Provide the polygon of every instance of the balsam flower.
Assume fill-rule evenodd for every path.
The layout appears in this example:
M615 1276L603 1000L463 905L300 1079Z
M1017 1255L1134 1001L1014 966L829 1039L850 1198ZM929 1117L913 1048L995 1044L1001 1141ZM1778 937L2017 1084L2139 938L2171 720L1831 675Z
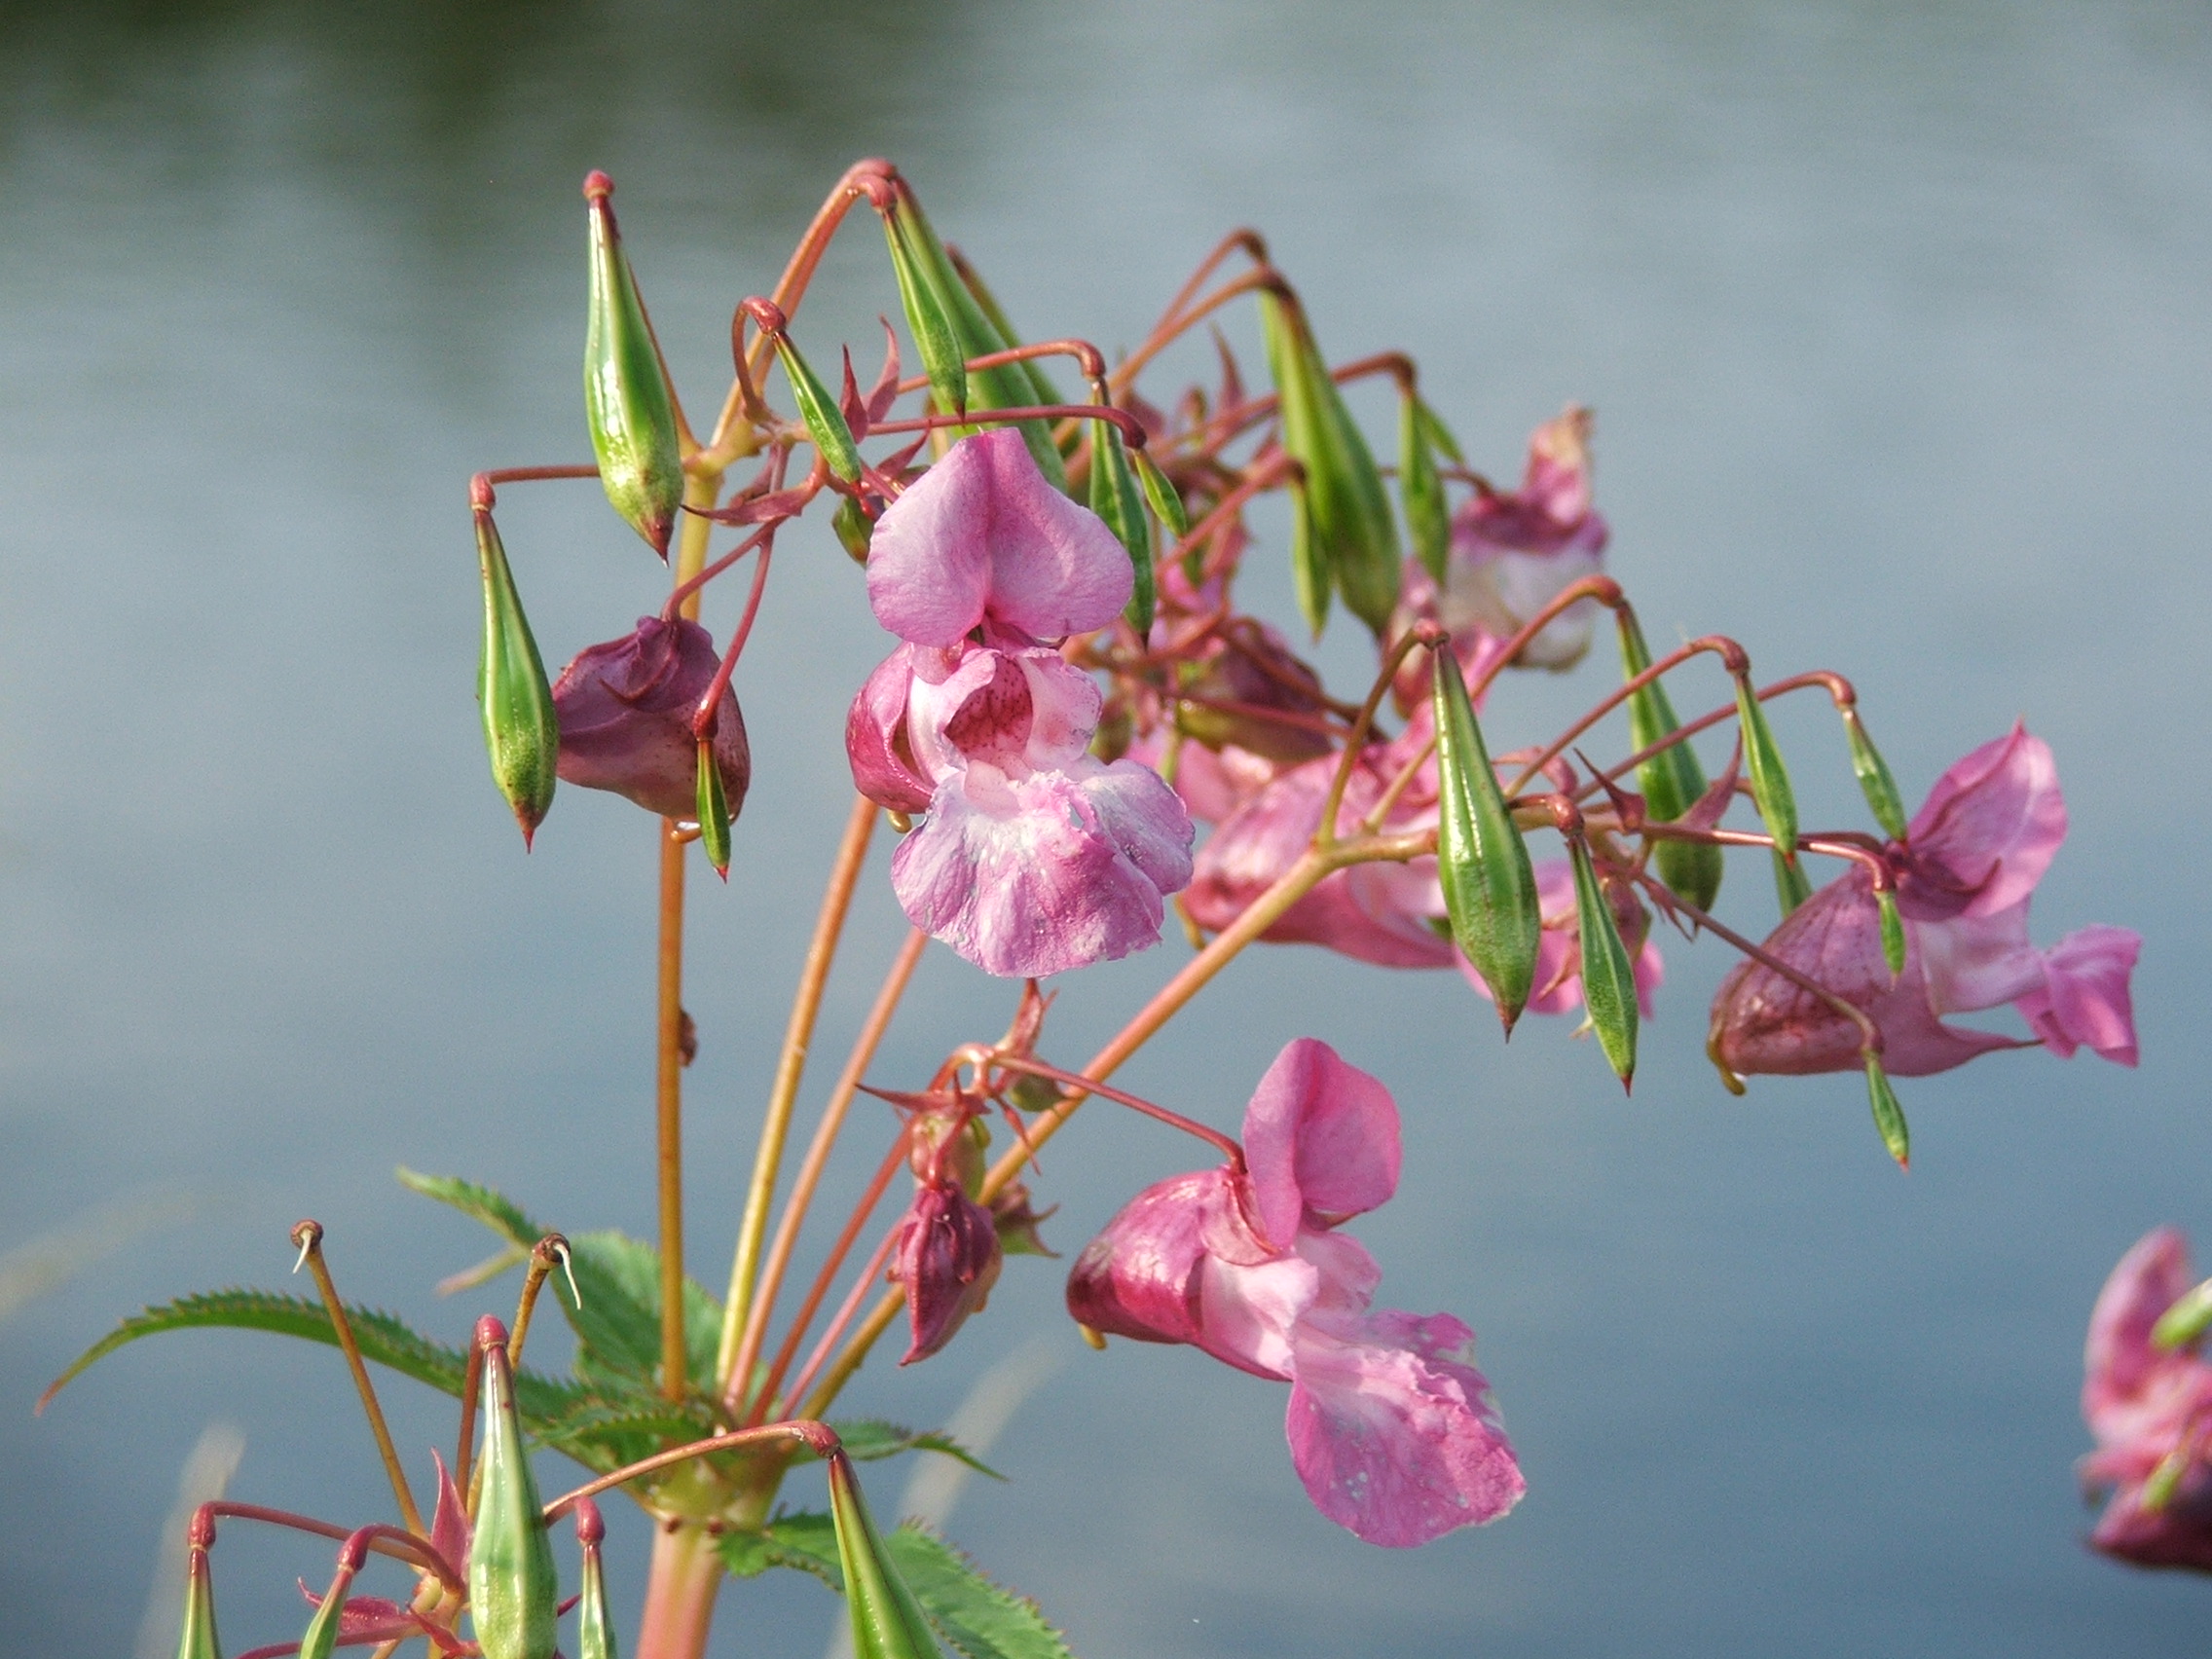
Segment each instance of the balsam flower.
M1765 942L1768 950L1865 1013L1883 1032L1883 1064L1892 1075L1918 1076L1948 1070L1982 1052L2033 1044L1948 1024L1940 1016L2013 1004L2045 1046L2064 1058L2086 1046L2107 1059L2131 1067L2138 1059L2129 987L2141 936L2104 925L2078 930L2044 951L2028 941L2030 897L2066 834L2066 812L2049 748L2016 724L2010 734L1979 747L1946 771L1891 853L1899 873L1898 900L1907 945L1905 970L1893 980L1883 955L1871 876L1857 866L1814 895ZM1711 1047L1719 1062L1740 1073L1803 1074L1860 1068L1861 1035L1857 1024L1792 981L1752 960L1729 974L1714 1003Z
M909 1322L910 1345L899 1363L906 1365L940 1352L971 1314L982 1309L999 1274L1003 1257L995 1215L967 1195L957 1181L939 1179L919 1184L893 1251L888 1277L904 1287Z
M1394 640L1421 619L1439 622L1451 631L1456 656L1470 673L1494 661L1505 642L1572 582L1602 572L1609 531L1592 504L1589 410L1572 406L1533 431L1520 490L1480 493L1454 514L1450 554L1441 587L1417 561L1408 561L1390 637ZM1564 670L1575 665L1587 651L1599 606L1584 600L1546 624L1518 654L1513 666ZM1410 708L1427 694L1429 654L1416 653L1395 685L1401 705Z
M1088 752L1102 708L1098 686L1056 652L1062 635L1108 625L1127 601L1133 580L1126 554L1100 520L1050 488L1013 429L965 439L887 509L874 531L867 582L878 619L907 640L865 683L848 716L847 748L857 788L885 806L929 817L901 842L892 862L893 886L909 919L991 974L1036 977L1125 955L1159 941L1164 898L1189 882L1192 825L1178 797L1152 770L1126 759L1104 764Z
M2163 1227L2145 1236L2120 1261L2097 1299L2087 1332L2082 1413L2099 1448L2079 1464L2083 1484L2111 1493L2089 1540L2092 1548L2141 1566L2212 1569L2212 1367L2192 1351L2160 1349L2151 1339L2159 1316L2195 1282L2183 1235ZM2153 1495L2154 1476L2164 1491Z
M1397 1109L1384 1086L1311 1038L1288 1045L1261 1081L1244 1117L1244 1163L1172 1177L1136 1196L1079 1256L1067 1284L1069 1311L1085 1326L1144 1341L1190 1344L1235 1367L1291 1384L1285 1425L1294 1464L1317 1509L1367 1541L1405 1548L1506 1513L1526 1486L1473 1355L1473 1333L1456 1318L1370 1308L1381 1271L1363 1246L1334 1230L1391 1198L1401 1157Z
M688 820L696 814L698 760L691 720L719 669L719 656L707 630L691 620L645 617L631 635L585 648L564 669L552 691L561 735L557 773L563 782L618 793L654 814ZM751 761L746 730L734 692L724 687L712 741L731 816L740 810L750 783Z

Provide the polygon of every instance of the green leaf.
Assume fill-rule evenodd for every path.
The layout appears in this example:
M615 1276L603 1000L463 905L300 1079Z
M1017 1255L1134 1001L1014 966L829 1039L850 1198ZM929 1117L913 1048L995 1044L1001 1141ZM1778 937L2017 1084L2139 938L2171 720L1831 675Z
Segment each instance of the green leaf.
M810 437L830 472L844 483L856 483L861 476L862 463L854 439L835 398L785 333L774 336L776 350Z
M1606 1058L1626 1088L1632 1082L1636 1055L1639 1011L1633 967L1611 907L1597 877L1587 839L1575 834L1568 843L1576 895L1583 994L1586 1013Z
M1415 553L1433 579L1441 585L1446 580L1451 530L1443 483L1420 416L1419 399L1409 389L1401 399L1399 470L1401 498L1409 537Z
M695 807L702 850L711 867L726 882L731 856L730 818L726 793L712 742L700 742L697 746Z
M966 1555L932 1532L907 1524L893 1531L886 1541L890 1557L940 1634L968 1659L1073 1659L1062 1635L1046 1621L1035 1603L1004 1589L985 1577Z
M591 1382L653 1383L660 1368L658 1250L612 1231L571 1235L571 1265L583 1305L577 1307L558 1274L546 1282L579 1340L578 1374ZM455 1177L427 1175L402 1167L395 1172L403 1185L476 1219L504 1240L528 1249L549 1232L497 1191ZM686 1340L693 1382L705 1388L712 1379L720 1316L719 1304L694 1281L686 1279Z
M492 773L523 830L527 849L554 797L559 745L558 718L544 667L525 615L502 544L490 511L480 507L473 512L484 598L484 621L477 693Z
M1706 793L1707 781L1696 756L1686 741L1675 744L1641 764L1638 770L1638 786L1655 822L1672 822L1684 816ZM1665 840L1658 842L1653 859L1662 880L1691 904L1710 912L1719 890L1725 864L1719 846ZM1628 699L1632 748L1640 753L1677 731L1680 723L1661 682L1655 680ZM1650 669L1652 660L1635 614L1623 607L1616 614L1625 682Z
M1508 1037L1530 993L1541 932L1540 903L1529 853L1496 779L1454 650L1445 643L1434 653L1432 681L1439 775L1438 872L1454 940L1490 987Z
M854 1419L832 1422L830 1426L836 1432L848 1455L857 1460L880 1460L911 1451L929 1451L948 1456L995 1481L1006 1478L943 1431L918 1431L882 1419ZM793 1462L811 1460L813 1455L803 1452Z
M1873 1119L1886 1148L1900 1169L1909 1168L1909 1132L1901 1105L1877 1055L1867 1053L1864 1062Z
M1787 857L1777 849L1770 849L1779 907L1785 920L1811 897L1811 885L1800 861L1793 855Z
M69 1382L106 1355L144 1337L177 1330L214 1328L260 1330L338 1346L337 1336L321 1304L269 1292L236 1289L195 1295L151 1308L126 1320L78 1358L48 1389L41 1406ZM465 1353L418 1334L391 1314L349 1304L347 1312L363 1357L458 1398L467 1370ZM574 1385L526 1371L516 1379L518 1400L527 1418L542 1419L560 1416L589 1397Z
M706 1400L695 1397L681 1407L642 1388L632 1387L615 1399L593 1399L558 1418L529 1422L535 1439L600 1473L610 1472L667 1449L708 1437L721 1429Z
M589 211L589 294L584 374L587 419L605 491L612 506L665 559L683 486L675 404L629 262L623 252L604 175L593 175L607 189L595 192L587 180Z
M809 1572L841 1596L843 1592L843 1571L838 1558L833 1520L828 1513L800 1512L780 1515L761 1531L725 1531L718 1541L724 1567L735 1576L754 1577L773 1567L784 1567Z
M1796 809L1788 771L1761 704L1753 692L1747 673L1736 679L1736 700L1744 741L1745 762L1756 805L1782 858L1788 860L1794 857L1797 832Z
M1120 428L1114 422L1102 420L1093 423L1093 449L1088 487L1089 508L1106 524L1130 556L1133 578L1132 595L1124 613L1141 640L1150 633L1156 600L1151 525Z
M1855 706L1845 711L1844 719L1854 770L1874 819L1892 839L1905 839L1908 826L1901 798L1888 765L1867 736Z
M1396 530L1386 492L1366 441L1347 411L1301 311L1282 295L1263 290L1261 308L1271 370L1277 387L1282 446L1306 470L1306 513L1313 548L1304 556L1322 566L1348 608L1382 636L1398 598L1400 568ZM1309 604L1303 572L1300 597L1318 632L1315 606Z

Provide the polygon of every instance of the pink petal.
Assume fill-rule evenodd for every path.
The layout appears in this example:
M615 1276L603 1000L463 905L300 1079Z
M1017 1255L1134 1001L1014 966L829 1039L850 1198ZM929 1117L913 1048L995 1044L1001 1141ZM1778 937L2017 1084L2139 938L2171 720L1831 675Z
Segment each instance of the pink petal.
M2068 935L2043 956L2044 982L2019 997L2015 1005L2051 1051L2065 1058L2085 1045L2104 1058L2132 1068L2139 1059L2133 1019L2130 979L2141 946L2141 937L2130 930L2097 925Z
M1014 779L978 762L940 780L928 820L901 842L892 864L893 887L910 920L987 972L1006 977L1041 977L1129 954L1157 942L1163 914L1162 889L1145 867L1163 868L1163 844L1190 831L1180 802L1158 777L1137 767L1104 769L1086 784L1056 769Z
M1873 1018L1884 1039L1884 1065L1894 1076L1921 1076L1947 1070L1992 1050L2022 1046L2011 1038L1946 1025L1936 1018L1930 1002L1914 936L1920 929L1907 925L1908 955L1904 972L1892 982L1880 944L1879 916L1867 875L1855 869L1815 893L1765 942L1766 949ZM1720 1062L1741 1073L1798 1075L1858 1069L1862 1064L1859 1024L1793 981L1755 961L1746 960L1729 972L1714 1001L1709 1044Z
M1094 1330L1158 1343L1198 1343L1201 1333L1199 1271L1204 1260L1209 1213L1231 1204L1229 1169L1218 1168L1172 1177L1148 1188L1126 1203L1078 1256L1067 1278L1066 1301L1072 1317Z
M1336 1333L1301 1326L1285 1427L1295 1465L1317 1509L1366 1541L1386 1547L1413 1547L1457 1528L1494 1520L1514 1507L1526 1485L1489 1396L1487 1382L1472 1364L1472 1331L1447 1314L1421 1318L1387 1310Z
M1927 985L1930 1006L1939 1014L1990 1009L2012 1001L2045 982L2044 957L2028 942L2028 900L2010 907L1985 916L1961 915L1946 921L1907 922L1908 937Z
M2006 737L1984 744L1952 765L1937 782L1908 828L1909 866L1899 901L1908 918L1932 920L1959 914L1986 916L2025 902L2049 865L2067 831L2067 815L2049 748L2018 724Z
M1051 641L1110 623L1127 602L1134 580L1127 554L1099 519L1047 483L1017 431L1009 426L963 439L885 510L874 531L868 564L868 597L880 622L903 640L949 646L985 620L1035 641Z
M1284 1382L1292 1377L1294 1327L1314 1302L1322 1284L1315 1265L1297 1255L1287 1254L1246 1267L1226 1262L1209 1253L1201 1265L1198 1277L1200 1328L1193 1342L1211 1356L1257 1376Z
M881 806L914 815L926 810L934 791L933 780L921 771L911 753L906 731L908 695L914 680L910 645L903 645L866 682L849 709L846 729L847 754L856 788Z
M1243 1143L1262 1228L1278 1248L1287 1248L1308 1216L1324 1228L1378 1207L1394 1194L1401 1163L1399 1118L1393 1099L1381 1081L1344 1061L1326 1043L1302 1037L1286 1045L1259 1083L1243 1118Z
M2090 1546L2102 1553L2147 1567L2178 1567L2212 1571L2212 1476L2199 1461L2185 1475L2171 1501L2157 1512L2144 1507L2141 1485L2125 1486L2116 1492L2091 1533Z
M2129 1249L2110 1274L2095 1303L2088 1325L2084 1354L2083 1418L2100 1443L2108 1445L2141 1433L2146 1407L2154 1395L2169 1392L2177 1372L2193 1367L2212 1371L2188 1355L2163 1352L2152 1345L2151 1332L2159 1316L2194 1282L2187 1240L2178 1229L2164 1226L2150 1233Z
M719 669L719 656L707 630L688 620L667 622L656 616L641 618L632 634L586 648L566 667L552 688L560 729L558 775L564 782L620 793L650 812L689 820L696 811L697 746L689 722ZM740 809L751 779L751 759L743 719L734 693L724 687L712 742L732 814Z

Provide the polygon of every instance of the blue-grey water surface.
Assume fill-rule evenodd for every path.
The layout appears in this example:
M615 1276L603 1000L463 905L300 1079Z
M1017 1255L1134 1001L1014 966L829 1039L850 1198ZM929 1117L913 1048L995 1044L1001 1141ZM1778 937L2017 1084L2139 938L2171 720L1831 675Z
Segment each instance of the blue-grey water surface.
M478 608L463 484L477 466L579 459L583 170L611 170L638 272L694 408L719 396L731 304L767 286L820 195L852 158L892 155L1027 330L1128 346L1223 229L1263 227L1337 356L1404 346L1479 466L1512 474L1528 428L1571 398L1592 403L1614 559L1656 638L1729 629L1766 669L1842 667L1913 799L1949 760L2023 715L2058 753L2074 831L2036 903L2039 939L2095 920L2140 927L2142 1069L2010 1053L1908 1088L1915 1169L1887 1164L1852 1076L1720 1090L1699 1051L1720 951L1676 945L1632 1101L1560 1021L1531 1021L1508 1051L1456 977L1390 975L1302 948L1248 959L1123 1080L1227 1126L1280 1044L1310 1032L1387 1078L1407 1114L1406 1189L1355 1229L1385 1265L1384 1302L1469 1319L1530 1481L1513 1517L1405 1555L1368 1549L1310 1510L1283 1452L1280 1390L1183 1349L1079 1347L1051 1263L1012 1261L987 1315L929 1365L864 1372L853 1404L926 1424L1041 1328L1070 1354L993 1452L1011 1484L972 1486L951 1530L988 1567L1041 1601L1083 1655L2093 1655L2200 1652L2212 1590L2093 1558L2073 1479L2083 1322L2113 1260L2154 1223L2212 1228L2203 842L2212 496L2212 18L2161 4L1192 4L287 6L0 7L0 1251L112 1200L198 1206L18 1311L0 1335L0 1645L16 1653L129 1653L181 1460L210 1420L244 1429L238 1494L354 1520L383 1514L383 1484L334 1353L251 1335L179 1335L110 1359L32 1421L37 1389L123 1312L203 1286L282 1281L292 1220L319 1216L342 1286L452 1341L509 1288L441 1303L428 1288L488 1243L390 1181L395 1162L491 1180L557 1225L650 1233L650 829L626 802L567 790L528 861L487 778L471 697ZM847 789L837 741L846 697L886 645L826 532L790 536L740 682L759 765L729 888L694 891L690 1255L719 1283L786 999ZM583 484L508 489L499 519L546 652L558 660L658 604L659 568ZM1072 1250L1133 1190L1198 1157L1164 1130L1091 1108L1046 1157L1050 1239ZM217 1553L224 1628L235 1648L294 1636L326 1553L234 1526ZM1001 1029L1004 991L934 952L875 1072L912 1087L953 1043ZM818 1653L832 1601L793 1574L731 1591L717 1653ZM799 322L819 361L895 304L877 235L856 224ZM1067 983L1049 1048L1077 1063L1183 954L1180 943ZM898 934L878 854L824 1024L840 1053ZM1808 705L1782 718L1811 820L1859 820L1831 720ZM1493 704L1508 734L1567 709L1570 686L1514 682ZM403 1446L450 1441L444 1399L388 1385ZM626 1605L640 1595L644 1527L624 1505L613 1575ZM1752 929L1773 915L1764 870L1743 865L1726 903ZM1257 591L1287 611L1278 517ZM1343 625L1323 652L1343 682L1360 668Z

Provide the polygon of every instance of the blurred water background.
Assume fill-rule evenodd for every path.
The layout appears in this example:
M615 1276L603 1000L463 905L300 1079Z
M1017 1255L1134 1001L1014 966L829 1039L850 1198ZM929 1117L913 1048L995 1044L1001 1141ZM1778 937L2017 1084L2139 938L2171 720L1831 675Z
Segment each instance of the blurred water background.
M2142 1070L2007 1054L1907 1088L1916 1167L1889 1167L1852 1076L1720 1090L1699 1051L1721 951L1676 946L1632 1101L1560 1021L1533 1021L1509 1050L1456 977L1384 974L1302 948L1253 956L1122 1081L1229 1125L1280 1043L1308 1031L1387 1077L1409 1124L1405 1192L1356 1229L1385 1265L1384 1303L1470 1320L1531 1484L1511 1519L1407 1555L1369 1550L1311 1512L1283 1453L1280 1391L1182 1349L1079 1349L1051 1264L1013 1261L988 1314L930 1365L864 1372L853 1405L930 1424L1042 1328L1069 1353L1009 1425L951 1528L988 1567L1040 1600L1084 1655L2196 1653L2212 1589L2093 1559L2072 1475L2083 1322L2115 1258L2156 1222L2212 1230L2204 866L2212 426L2212 16L2166 4L278 4L0 6L0 1248L27 1277L0 1335L0 1604L12 1651L129 1651L182 1466L212 1421L243 1430L236 1493L357 1520L387 1501L334 1353L251 1334L171 1336L105 1362L32 1421L37 1390L122 1313L203 1286L284 1283L290 1222L319 1216L342 1287L453 1341L512 1292L432 1297L487 1240L390 1181L395 1162L492 1181L555 1225L650 1233L650 830L626 802L567 790L528 861L487 778L471 697L478 604L463 484L474 467L580 458L581 173L606 166L659 330L694 408L719 398L730 305L767 287L822 192L854 157L892 155L1028 332L1133 344L1191 264L1231 224L1263 227L1335 356L1405 346L1478 466L1513 476L1528 428L1572 398L1597 406L1599 498L1652 638L1734 631L1769 674L1825 664L1850 672L1907 794L2022 714L2058 753L2074 832L2036 903L2039 939L2095 920L2141 927ZM740 682L759 764L729 888L693 894L690 1259L719 1285L786 999L847 789L837 740L846 696L886 646L825 530L792 535ZM583 484L508 489L499 517L547 656L561 660L657 604L659 570ZM1094 1108L1048 1155L1049 1237L1071 1250L1131 1191L1195 1160L1175 1138ZM217 1561L225 1633L237 1646L291 1637L326 1553L234 1527ZM1000 1029L1004 997L934 952L875 1075L912 1085L953 1042ZM896 306L876 233L858 223L829 261L798 333L820 363ZM734 1594L718 1653L819 1652L832 1600L791 1573ZM1078 1062L1181 954L1179 945L1068 984L1049 1048ZM898 935L878 857L825 1020L839 1052ZM1812 822L1859 819L1831 720L1808 704L1783 719ZM448 1403L400 1381L387 1388L403 1447L450 1440ZM1493 705L1509 734L1567 708L1570 686L1516 682ZM1764 869L1741 865L1724 904L1757 932L1773 914ZM614 1589L640 1596L644 1527L624 1505ZM1361 653L1342 623L1323 657L1348 682Z

